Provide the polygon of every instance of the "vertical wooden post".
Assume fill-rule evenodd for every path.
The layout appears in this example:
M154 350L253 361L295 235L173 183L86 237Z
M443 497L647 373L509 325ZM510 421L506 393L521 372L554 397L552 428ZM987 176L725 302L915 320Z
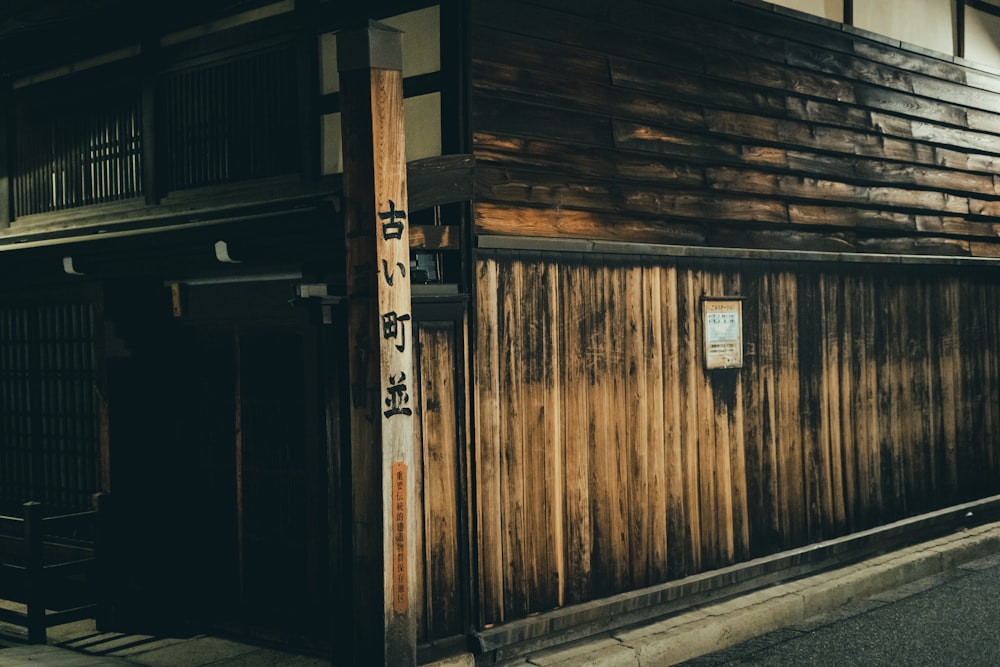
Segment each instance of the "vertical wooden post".
M412 387L416 379L413 370L406 174L403 110L401 33L374 21L367 28L338 34L338 66L340 71L344 177L351 408L350 441L352 492L352 600L355 664L416 665L415 581L414 438Z
M157 131L156 108L159 96L158 86L159 76L159 41L155 38L148 38L142 43L141 100L142 151L141 157L142 171L142 187L145 201L147 205L159 204L162 192L163 174L160 169L161 160L157 153Z
M13 199L14 195L13 180L13 98L10 80L0 80L0 229L7 229L13 220Z
M955 37L955 56L965 58L966 26L966 4L965 0L955 0L955 12L956 16Z
M28 640L29 644L44 644L47 640L47 631L45 623L44 586L44 532L42 524L42 505L37 502L27 502L23 504L24 534L26 553L26 567L27 589L26 599Z
M107 493L99 492L92 495L92 507L96 511L95 560L95 583L97 608L96 623L98 630L108 632L115 624L115 606L118 601L118 570L116 560L118 551L114 542L116 534L112 511L111 496Z

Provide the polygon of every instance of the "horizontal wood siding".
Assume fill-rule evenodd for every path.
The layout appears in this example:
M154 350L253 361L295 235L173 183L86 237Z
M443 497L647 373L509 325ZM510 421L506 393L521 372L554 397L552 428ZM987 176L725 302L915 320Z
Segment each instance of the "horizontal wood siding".
M500 251L482 256L477 265L475 425L480 624L492 624L701 572L1000 492L1000 412L996 392L1000 377L1000 280L975 270L885 268L606 256L516 254ZM744 296L745 365L741 370L705 371L703 363L701 295Z
M701 245L890 253L1000 256L1000 189L1000 76L870 40L854 34L726 0L655 2L651 0L597 1L577 5L556 0L505 0L473 3L472 103L476 181L476 222L479 233L584 238Z

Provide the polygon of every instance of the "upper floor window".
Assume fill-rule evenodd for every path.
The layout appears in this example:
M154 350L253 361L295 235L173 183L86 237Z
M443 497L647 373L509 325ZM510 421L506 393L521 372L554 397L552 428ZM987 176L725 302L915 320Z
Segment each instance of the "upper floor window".
M947 54L960 56L993 67L1000 67L1000 0L770 0L775 4L838 22L842 22L905 42Z
M173 190L292 173L298 169L297 99L294 50L291 46L237 57L226 61L168 73L165 80L160 111L166 161L166 189Z
M92 76L77 75L24 87L16 91L16 122L14 207L17 217L136 197L142 194L142 148L140 94L135 80L125 76L114 76L98 79Z

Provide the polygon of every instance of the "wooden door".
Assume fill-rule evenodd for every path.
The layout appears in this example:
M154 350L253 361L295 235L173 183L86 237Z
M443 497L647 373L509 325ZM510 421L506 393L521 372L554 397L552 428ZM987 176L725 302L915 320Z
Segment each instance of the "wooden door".
M325 581L325 506L322 484L324 470L312 403L317 396L306 360L308 335L299 329L229 329L195 333L188 342L187 357L198 365L197 381L192 382L179 418L184 422L178 433L190 458L189 495L199 500L190 513L192 530L185 560L194 573L192 590L202 622L283 641L300 642L324 628L322 608L327 588Z

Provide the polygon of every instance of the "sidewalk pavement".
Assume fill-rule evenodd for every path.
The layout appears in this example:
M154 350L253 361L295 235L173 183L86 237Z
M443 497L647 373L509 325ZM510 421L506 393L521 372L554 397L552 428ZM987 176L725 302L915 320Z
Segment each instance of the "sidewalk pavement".
M49 645L16 644L10 641L0 643L0 667L126 667L130 666L159 667L198 667L211 664L215 667L329 667L330 663L328 659L271 649L212 636L170 637L98 632L92 619L48 629ZM12 625L0 628L5 636L11 636Z
M598 667L669 665L682 662L794 624L895 587L956 568L963 563L1000 554L1000 522L966 529L934 540L865 560L856 564L768 588L682 613L651 624L621 630L533 654L509 664L516 666L561 667L593 666ZM280 651L201 634L187 639L97 632L91 620L50 629L50 644L40 646L18 645L0 649L0 667L103 667L136 665L150 667L197 667L209 664L220 667L319 667L331 664L325 659ZM475 663L470 653L437 663L441 667L470 667Z

